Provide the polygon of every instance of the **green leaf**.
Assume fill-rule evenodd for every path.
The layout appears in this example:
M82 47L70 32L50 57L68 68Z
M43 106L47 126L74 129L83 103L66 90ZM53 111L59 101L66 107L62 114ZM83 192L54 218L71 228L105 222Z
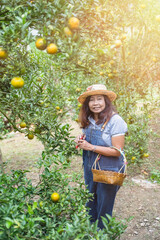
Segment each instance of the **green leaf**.
M34 212L31 205L28 205L28 213L31 215L33 215Z
M6 222L6 226L8 230L14 223L14 221L13 220L9 220Z

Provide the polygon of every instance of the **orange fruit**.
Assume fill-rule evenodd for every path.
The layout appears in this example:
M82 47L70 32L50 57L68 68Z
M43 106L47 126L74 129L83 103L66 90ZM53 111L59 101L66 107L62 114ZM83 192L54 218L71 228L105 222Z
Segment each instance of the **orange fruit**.
M70 29L78 29L80 24L80 23L79 19L75 17L71 17L68 21L68 26L69 24Z
M116 40L115 43L115 47L118 48L122 45L122 41L120 40Z
M82 105L80 102L78 105L79 108L83 106Z
M99 72L99 73L102 77L104 74L104 72Z
M64 30L65 35L70 36L74 35L73 34L69 28L67 27L65 27Z
M57 109L55 110L60 110L60 107L58 106L54 107Z
M146 158L150 156L149 155L148 153L144 153L143 156L144 157Z
M47 43L45 39L43 38L39 38L36 42L35 44L38 49L41 50L45 50L47 46Z
M24 80L20 77L14 77L11 81L11 85L15 88L22 88L24 85Z
M155 57L153 57L152 60L153 62L157 62L157 58Z
M47 47L47 53L49 54L53 54L57 53L58 49L56 44L52 43L50 43Z
M113 78L113 74L111 73L109 73L108 76L110 79Z
M26 127L26 123L25 122L21 122L20 125L21 128L25 128Z
M5 50L2 48L0 48L0 59L6 59L8 55L6 50Z
M28 139L32 140L34 137L35 136L31 133L28 134Z
M54 202L58 202L60 198L60 195L56 192L55 192L51 194L51 200Z

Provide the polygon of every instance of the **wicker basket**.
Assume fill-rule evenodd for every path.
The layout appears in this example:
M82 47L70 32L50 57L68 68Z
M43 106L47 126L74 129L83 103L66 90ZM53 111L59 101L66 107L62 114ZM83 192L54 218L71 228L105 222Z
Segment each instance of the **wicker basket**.
M108 184L117 185L122 186L124 180L127 175L126 173L127 169L127 162L124 153L120 150L115 147L111 147L113 148L119 151L120 151L124 158L124 163L120 170L118 172L105 170L101 170L100 167L99 163L98 162L99 169L96 169L96 164L99 160L101 156L99 153L92 167L93 179L94 182L98 182ZM121 173L121 172L124 167L124 173Z

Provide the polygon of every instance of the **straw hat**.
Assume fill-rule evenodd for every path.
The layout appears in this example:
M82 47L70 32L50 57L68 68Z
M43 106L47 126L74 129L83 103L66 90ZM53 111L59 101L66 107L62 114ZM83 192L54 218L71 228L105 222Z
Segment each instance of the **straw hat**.
M113 101L115 100L117 96L113 91L109 91L107 90L105 85L101 84L94 84L96 85L92 85L87 88L87 91L82 94L78 97L78 101L83 104L85 100L88 96L97 95L105 95L110 99L108 100Z

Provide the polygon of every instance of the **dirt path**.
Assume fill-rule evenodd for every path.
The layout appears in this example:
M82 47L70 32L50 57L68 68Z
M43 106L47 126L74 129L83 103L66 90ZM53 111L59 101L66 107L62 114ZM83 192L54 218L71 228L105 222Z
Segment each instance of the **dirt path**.
M128 224L128 226L125 232L121 237L121 240L160 240L160 184L152 183L148 181L143 173L148 171L152 168L158 166L160 159L160 139L158 136L151 139L149 144L150 148L150 157L147 159L145 164L143 165L139 175L134 175L134 168L127 178L123 187L118 192L115 204L114 211L114 216L119 219L123 219L133 217ZM19 169L19 168L32 170L32 174L28 174L28 177L31 177L32 181L36 183L38 175L37 170L34 166L34 164L38 159L41 155L43 148L42 144L36 139L34 139L31 141L23 135L19 133L10 133L7 139L0 142L0 147L2 151L3 156L3 160L8 162L8 170L13 169ZM154 131L158 134L160 134L160 118L157 114L157 117L152 120L152 127ZM81 157L73 159L73 170L74 171L81 169ZM80 131L76 123L72 123L73 131L73 135L77 135ZM74 164L75 160L77 164Z

